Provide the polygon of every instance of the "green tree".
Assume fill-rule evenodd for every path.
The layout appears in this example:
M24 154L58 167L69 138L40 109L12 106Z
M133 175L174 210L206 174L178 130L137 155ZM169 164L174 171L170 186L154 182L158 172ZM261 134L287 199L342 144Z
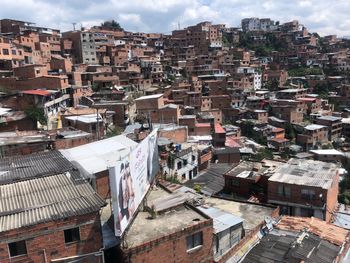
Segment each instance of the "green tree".
M338 195L338 201L343 204L347 204L346 205L350 204L350 191L345 191L347 192L344 192Z
M248 138L252 138L254 134L253 134L254 123L250 121L244 121L243 123L242 121L241 127L241 131L242 135L248 137Z
M101 26L113 29L122 31L123 29L118 22L113 19L112 20L106 21L101 24Z
M301 77L307 75L323 75L323 73L322 69L318 68L307 68L297 67L299 68L295 68L288 70L288 75L291 77Z
M115 128L107 128L106 137L108 138L116 136L121 134L123 130L121 130L123 129L117 126L113 127Z
M285 126L285 132L286 138L290 139L291 140L295 139L296 135L295 129L294 128L292 124L288 123Z
M313 92L319 95L320 95L321 98L327 98L330 91L329 84L327 83L319 83L317 84L316 84L313 90Z
M264 159L273 159L273 152L270 150L266 148L262 148L251 158L255 161L258 161L259 162L263 160Z
M275 91L279 90L279 81L275 79L271 80L270 80L265 83L265 88L269 90L270 91Z
M222 37L222 42L224 47L230 47L232 45L232 41L230 41L230 40L226 34L223 34Z
M47 123L47 118L46 116L43 108L40 108L36 106L30 106L24 111L27 116L32 120L36 122L38 122L42 125L46 125Z

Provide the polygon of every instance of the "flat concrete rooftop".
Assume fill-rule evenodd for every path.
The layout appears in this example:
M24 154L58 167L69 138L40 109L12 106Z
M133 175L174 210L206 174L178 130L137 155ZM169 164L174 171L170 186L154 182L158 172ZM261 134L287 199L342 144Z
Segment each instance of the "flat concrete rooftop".
M205 205L214 207L222 210L232 214L243 219L243 226L246 231L250 231L257 226L267 217L271 215L275 208L271 207L264 206L256 204L247 203L228 200L216 198L209 197L205 199Z
M129 249L130 248L135 247L144 243L181 230L205 221L210 220L198 212L184 205L181 205L175 208L172 208L163 213L160 213L152 220L151 213L140 211L125 236L125 241ZM172 195L160 188L156 190L151 191L148 197L148 205L159 198L165 198Z

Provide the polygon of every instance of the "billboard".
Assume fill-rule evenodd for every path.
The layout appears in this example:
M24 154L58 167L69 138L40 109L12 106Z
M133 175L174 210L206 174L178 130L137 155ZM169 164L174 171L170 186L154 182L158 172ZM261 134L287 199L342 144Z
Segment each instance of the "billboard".
M153 131L152 132L147 138L148 146L148 181L151 182L154 180L156 174L159 170L159 157L158 153L157 136L157 129Z
M115 236L121 236L131 221L135 212L145 196L159 168L157 144L157 130L154 130L151 134L146 137L136 148L131 151L129 155L116 163L113 167L109 168L109 173L113 212L115 225Z

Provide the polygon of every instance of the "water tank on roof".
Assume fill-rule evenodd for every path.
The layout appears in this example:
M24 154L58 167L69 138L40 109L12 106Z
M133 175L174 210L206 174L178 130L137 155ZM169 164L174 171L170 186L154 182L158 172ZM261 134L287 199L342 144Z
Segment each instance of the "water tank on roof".
M175 150L176 152L180 152L181 150L181 144L176 144Z

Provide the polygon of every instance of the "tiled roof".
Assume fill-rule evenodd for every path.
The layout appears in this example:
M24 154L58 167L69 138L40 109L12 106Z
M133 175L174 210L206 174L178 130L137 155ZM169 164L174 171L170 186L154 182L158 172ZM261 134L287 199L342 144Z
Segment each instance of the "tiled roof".
M27 90L22 92L24 94L36 95L41 96L47 96L51 94L52 93L46 90Z
M217 125L216 123L214 127L215 129L215 133L225 133L225 131L221 125L217 123Z
M0 185L0 232L8 231L10 230L69 217L86 214L99 211L101 207L106 204L94 191L88 182L80 177L73 177L68 171L67 173L32 179L8 184Z
M331 243L339 246L342 245L346 238L349 233L349 231L345 229L326 222L317 218L313 217L309 218L303 217L297 217L283 216L279 222L276 227L281 230L296 231L301 231L306 230L310 232Z
M199 128L203 128L201 127L206 128L211 127L210 123L197 123L196 122L195 127Z

